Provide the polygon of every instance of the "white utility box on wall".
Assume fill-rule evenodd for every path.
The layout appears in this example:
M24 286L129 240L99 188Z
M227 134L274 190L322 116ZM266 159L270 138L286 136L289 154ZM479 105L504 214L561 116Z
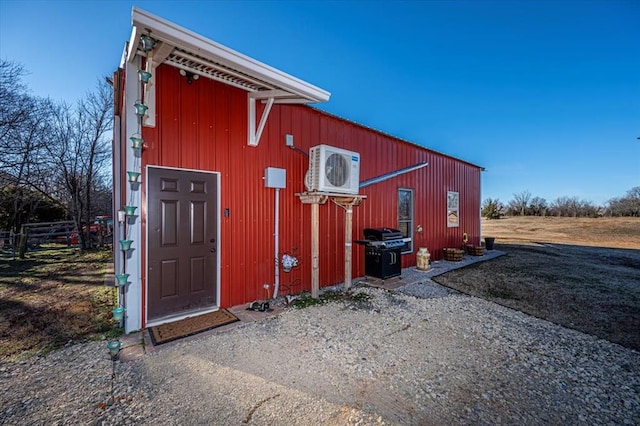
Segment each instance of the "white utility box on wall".
M265 169L265 177L264 175L265 183L265 187L272 188L286 188L286 170L278 168L269 167Z

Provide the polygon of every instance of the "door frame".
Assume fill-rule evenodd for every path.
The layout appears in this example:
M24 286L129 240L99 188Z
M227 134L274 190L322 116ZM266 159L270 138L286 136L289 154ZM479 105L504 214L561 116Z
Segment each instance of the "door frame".
M221 268L220 236L221 228L221 183L222 173L214 171L154 165L147 165L145 168L145 220L146 224L145 229L145 268L144 272L145 276L145 299L144 297L145 326L150 327L183 319L199 314L203 314L216 311L220 309L221 283L220 284ZM179 171L203 173L217 175L216 198L216 272L216 306L205 308L196 311L192 311L182 314L177 314L150 321L148 317L149 291L149 270L149 228L147 218L147 214L149 207L149 168L157 169L174 170Z

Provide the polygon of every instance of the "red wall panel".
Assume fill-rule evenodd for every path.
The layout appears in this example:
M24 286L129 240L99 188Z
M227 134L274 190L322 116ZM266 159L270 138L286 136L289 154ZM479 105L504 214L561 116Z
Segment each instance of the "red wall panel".
M281 273L281 292L310 290L310 206L302 204L294 194L304 191L304 177L308 167L308 157L285 145L285 134L293 134L295 146L306 153L310 147L323 143L359 152L361 156L361 181L426 161L429 166L362 189L367 198L354 212L353 237L360 240L364 227L397 226L397 190L402 187L415 190L414 225L423 225L424 234L414 247L427 246L434 259L442 258L442 247L461 246L463 231L468 233L472 243L479 243L480 225L480 167L426 149L311 108L299 105L274 105L258 146L247 147L247 97L244 91L203 78L188 84L175 68L164 65L156 69L157 127L142 130L148 147L143 158L145 164L215 171L221 174L221 241L221 306L230 306L266 297L263 283L274 283L274 252L275 190L264 186L264 168L271 167L287 169L287 188L280 190L280 252L295 253L302 263L291 273ZM320 207L320 281L323 286L341 282L344 277L344 210L330 202ZM452 229L446 226L446 191L460 192L460 226ZM353 255L353 277L362 276L364 272L363 248L355 245ZM415 254L403 256L403 267L415 265ZM265 106L258 104L258 118Z

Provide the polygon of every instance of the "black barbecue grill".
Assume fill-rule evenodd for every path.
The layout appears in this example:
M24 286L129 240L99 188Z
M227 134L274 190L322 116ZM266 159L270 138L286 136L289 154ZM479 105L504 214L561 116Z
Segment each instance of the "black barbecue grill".
M385 227L383 228L365 228L363 231L365 239L356 241L357 243L365 246L365 275L376 278L385 279L401 275L401 254L406 244L412 240L409 238L404 238L400 230Z

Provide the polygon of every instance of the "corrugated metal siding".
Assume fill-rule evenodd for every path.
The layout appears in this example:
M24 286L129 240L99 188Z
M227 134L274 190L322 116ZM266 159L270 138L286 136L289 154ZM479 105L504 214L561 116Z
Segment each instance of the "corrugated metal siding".
M310 206L301 204L295 193L304 191L304 177L308 167L308 158L285 145L284 134L293 134L295 146L307 152L311 146L324 143L361 153L361 181L425 161L429 163L427 167L362 189L368 199L354 211L353 236L359 240L365 227L397 226L397 188L411 188L415 195L415 225L422 224L425 240L416 242L415 247L427 245L434 259L442 258L442 247L462 246L462 232L468 232L472 243L479 243L480 168L416 146L311 108L298 105L274 105L258 147L247 147L247 97L244 91L202 78L189 85L176 69L163 65L157 71L157 127L144 129L144 138L148 146L143 157L144 164L217 171L221 173L221 306L231 306L267 296L262 284L274 282L274 224L275 190L264 187L263 175L266 167L284 168L287 172L287 188L280 191L280 252L295 252L302 264L289 274L281 273L281 289L284 294L291 284L299 280L302 285L292 287L297 291L310 289ZM330 202L320 207L320 285L331 285L342 281L344 272L344 210ZM446 228L446 191L458 191L460 195L460 228ZM353 246L353 276L362 276L364 272L363 247ZM415 265L415 254L403 256L403 267ZM224 216L225 209L229 209L229 217ZM259 104L259 115L263 107Z

